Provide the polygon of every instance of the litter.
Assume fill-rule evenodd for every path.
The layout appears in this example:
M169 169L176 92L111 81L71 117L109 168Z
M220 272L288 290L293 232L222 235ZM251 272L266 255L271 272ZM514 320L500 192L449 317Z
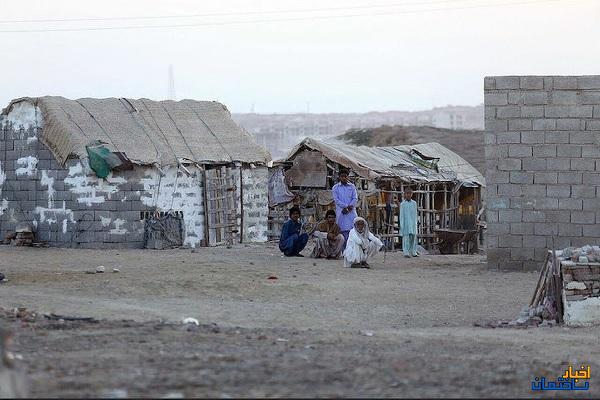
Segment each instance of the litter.
M42 315L47 319L49 320L62 321L79 321L95 323L99 322L99 321L92 317L81 317L67 316L63 316L51 313L52 314L46 314Z
M121 270L117 268L113 268L112 272L115 273L119 273L120 271Z
M365 336L371 337L374 336L374 332L366 330L367 331L360 331L360 335L361 334Z
M199 326L199 321L197 319L189 317L185 318L182 321L183 324L196 324L194 325Z
M101 265L101 266L96 267L96 268L95 272L98 273L104 273L105 271L105 267Z
M272 280L277 280L278 278L278 277L274 275L270 275L267 279Z

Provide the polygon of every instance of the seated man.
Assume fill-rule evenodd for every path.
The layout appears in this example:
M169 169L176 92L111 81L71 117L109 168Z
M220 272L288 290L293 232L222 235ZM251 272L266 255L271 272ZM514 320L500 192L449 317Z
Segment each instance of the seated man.
M370 266L367 262L368 259L379 251L383 245L380 239L379 239L370 232L366 220L361 217L354 218L354 228L350 231L348 240L344 254L344 266L354 268L370 268Z
M294 256L299 257L303 257L300 253L305 247L308 241L308 233L301 233L302 224L299 222L300 216L300 211L299 207L295 206L289 210L290 219L283 225L281 236L280 235L279 247L285 256L292 257Z
M341 257L344 245L344 236L340 233L340 229L336 222L336 215L334 210L328 210L326 213L325 219L318 224L313 234L315 238L315 246L311 255L314 258L318 258L337 259Z

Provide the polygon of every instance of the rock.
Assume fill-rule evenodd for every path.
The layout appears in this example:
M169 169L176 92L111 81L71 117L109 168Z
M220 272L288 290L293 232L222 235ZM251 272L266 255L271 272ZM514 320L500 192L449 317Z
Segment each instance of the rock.
M365 336L371 337L374 336L374 332L367 330L363 331L360 331L360 335L361 334Z
M95 272L98 273L104 273L105 271L105 267L101 265L101 266L96 267L96 268Z
M117 268L113 268L112 272L115 273L119 273L120 271L121 270Z
M575 281L571 281L566 285L566 289L569 290L586 290L587 288L584 282Z
M587 256L579 256L578 261L580 263L588 263L588 261L589 261Z
M182 321L183 324L195 324L197 326L199 325L199 321L197 319L189 317L185 318Z
M270 275L267 279L272 280L277 280L278 278L278 277L274 275Z

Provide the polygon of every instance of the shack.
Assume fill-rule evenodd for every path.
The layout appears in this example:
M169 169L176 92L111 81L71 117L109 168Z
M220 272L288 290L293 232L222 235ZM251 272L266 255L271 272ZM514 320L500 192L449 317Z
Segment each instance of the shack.
M213 101L160 101L120 98L70 100L62 97L39 97L14 99L0 114L0 241L15 236L15 231L32 230L36 241L55 246L82 247L145 247L148 241L148 220L156 221L155 227L165 226L167 216L180 223L174 232L161 232L170 246L198 247L245 241L262 242L267 240L268 195L267 188L270 154L231 119L230 113L224 105Z
M418 225L420 245L428 249L438 247L443 252L455 252L442 237L441 232L462 232L471 231L477 233L481 231L479 217L483 208L482 190L485 186L485 180L479 171L454 152L437 143L383 147L352 146L334 140L324 141L307 138L293 148L285 159L275 163L271 171L270 182L270 238L276 239L289 207L293 204L302 205L305 221L316 221L324 217L326 210L334 207L331 192L341 167L351 170L351 178L358 189L359 199L357 211L370 222L372 232L385 239L390 249L398 248L401 244L398 238L398 208L395 200L402 197L403 191L409 187L414 190L414 199L418 204Z

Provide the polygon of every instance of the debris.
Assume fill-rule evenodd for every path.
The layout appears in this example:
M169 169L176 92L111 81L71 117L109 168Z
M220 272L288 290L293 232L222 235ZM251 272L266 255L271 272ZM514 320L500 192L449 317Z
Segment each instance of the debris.
M365 331L360 331L360 335L361 334L365 336L371 337L374 336L374 332L367 330L363 330Z
M3 282L6 278L4 274L0 272L0 282Z
M64 322L65 321L81 321L95 323L100 322L92 317L74 317L57 315L52 313L50 314L44 314L45 319L60 321Z
M98 273L104 273L105 271L105 267L101 265L101 266L96 267L95 272Z
M100 397L104 398L115 399L124 399L129 397L128 392L127 390L123 389L110 389L112 390L107 390L103 391Z
M15 237L10 243L14 246L32 246L34 239L34 234L31 225L24 223L17 225Z
M112 272L115 273L119 273L120 271L120 269L118 268L113 268Z
M272 280L277 280L278 278L278 277L274 275L270 275L267 279Z
M566 289L569 290L586 290L587 288L585 283L584 282L576 281L571 281L566 285Z
M286 342L290 341L288 339L278 338L277 337L276 342Z
M185 318L182 321L183 324L196 324L194 325L199 326L199 321L197 319L189 317Z

